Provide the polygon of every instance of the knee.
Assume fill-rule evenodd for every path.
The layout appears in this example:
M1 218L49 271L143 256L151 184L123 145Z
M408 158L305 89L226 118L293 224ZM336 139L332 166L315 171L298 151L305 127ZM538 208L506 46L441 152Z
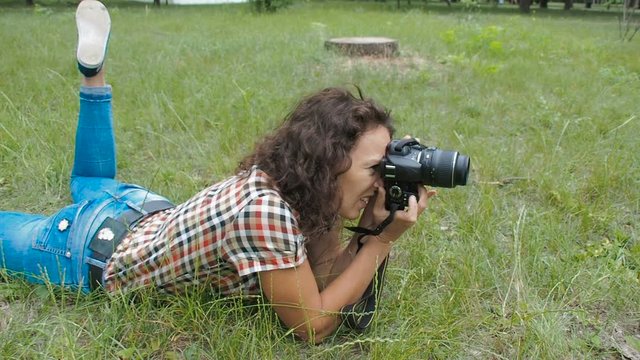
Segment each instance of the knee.
M75 204L76 203L86 200L94 199L104 195L105 192L115 193L117 191L119 183L115 180L110 178L94 177L71 175L70 188L72 198Z

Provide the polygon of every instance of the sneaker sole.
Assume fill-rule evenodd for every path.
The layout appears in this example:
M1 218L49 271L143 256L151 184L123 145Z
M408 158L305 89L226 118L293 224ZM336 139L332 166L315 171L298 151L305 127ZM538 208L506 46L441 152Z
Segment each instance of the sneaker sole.
M89 69L95 69L100 67L104 61L110 30L111 20L108 12L106 8L101 2L94 0L84 0L80 2L76 11L76 23L78 31L78 37L77 60L79 64Z

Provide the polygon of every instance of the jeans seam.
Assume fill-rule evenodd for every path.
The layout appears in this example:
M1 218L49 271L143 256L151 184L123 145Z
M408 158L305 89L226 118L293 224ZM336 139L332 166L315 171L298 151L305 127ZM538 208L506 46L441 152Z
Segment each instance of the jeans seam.
M109 102L113 99L112 98L96 99L87 98L81 97L81 99L82 101L96 103Z

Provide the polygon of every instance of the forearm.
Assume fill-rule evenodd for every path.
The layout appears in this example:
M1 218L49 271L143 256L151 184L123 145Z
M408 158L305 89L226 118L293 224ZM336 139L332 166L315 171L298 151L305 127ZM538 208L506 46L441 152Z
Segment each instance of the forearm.
M336 255L332 264L330 268L325 275L325 284L328 285L348 267L355 258L358 251L358 238L361 234L354 234L351 239Z
M379 266L388 255L393 245L384 243L371 236L358 253L353 256L348 262L343 263L344 267L333 278L326 288L320 292L321 304L321 311L314 314L309 314L311 318L315 318L316 322L310 326L316 330L315 337L316 342L335 331L341 321L340 311L344 306L355 303L360 299L372 280ZM355 245L353 239L348 246ZM336 266L341 265L336 262Z
M329 284L348 267L355 257L358 250L358 238L361 234L354 234L349 242L345 245L340 244L337 236L333 239L324 239L325 243L325 251L320 253L317 251L309 254L311 264L319 289L322 290ZM335 240L332 245L326 245Z
M374 236L370 235L364 239L365 242L360 251L357 251L357 236L354 236L343 252L341 257L334 263L333 279L321 293L325 307L332 307L331 302L324 302L328 299L333 299L340 304L340 309L344 306L355 302L360 299L366 288L370 283L375 273L382 262L389 254L392 244L383 242ZM344 295L343 299L340 295Z
M327 287L320 291L315 281L309 262L306 261L298 267L280 270L276 270L260 273L262 291L273 305L281 320L301 338L317 342L334 331L341 322L340 310L345 306L354 303L360 298L375 275L379 265L389 253L392 244L383 242L371 236L346 268Z

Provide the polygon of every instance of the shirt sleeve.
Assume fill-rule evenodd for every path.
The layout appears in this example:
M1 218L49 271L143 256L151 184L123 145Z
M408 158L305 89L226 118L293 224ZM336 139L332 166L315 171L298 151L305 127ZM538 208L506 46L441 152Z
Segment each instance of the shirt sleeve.
M254 199L241 210L235 220L230 226L223 245L222 253L225 260L233 265L241 277L254 273L278 269L284 269L298 266L305 261L304 238L300 231L290 208L280 197L274 194L269 194Z

